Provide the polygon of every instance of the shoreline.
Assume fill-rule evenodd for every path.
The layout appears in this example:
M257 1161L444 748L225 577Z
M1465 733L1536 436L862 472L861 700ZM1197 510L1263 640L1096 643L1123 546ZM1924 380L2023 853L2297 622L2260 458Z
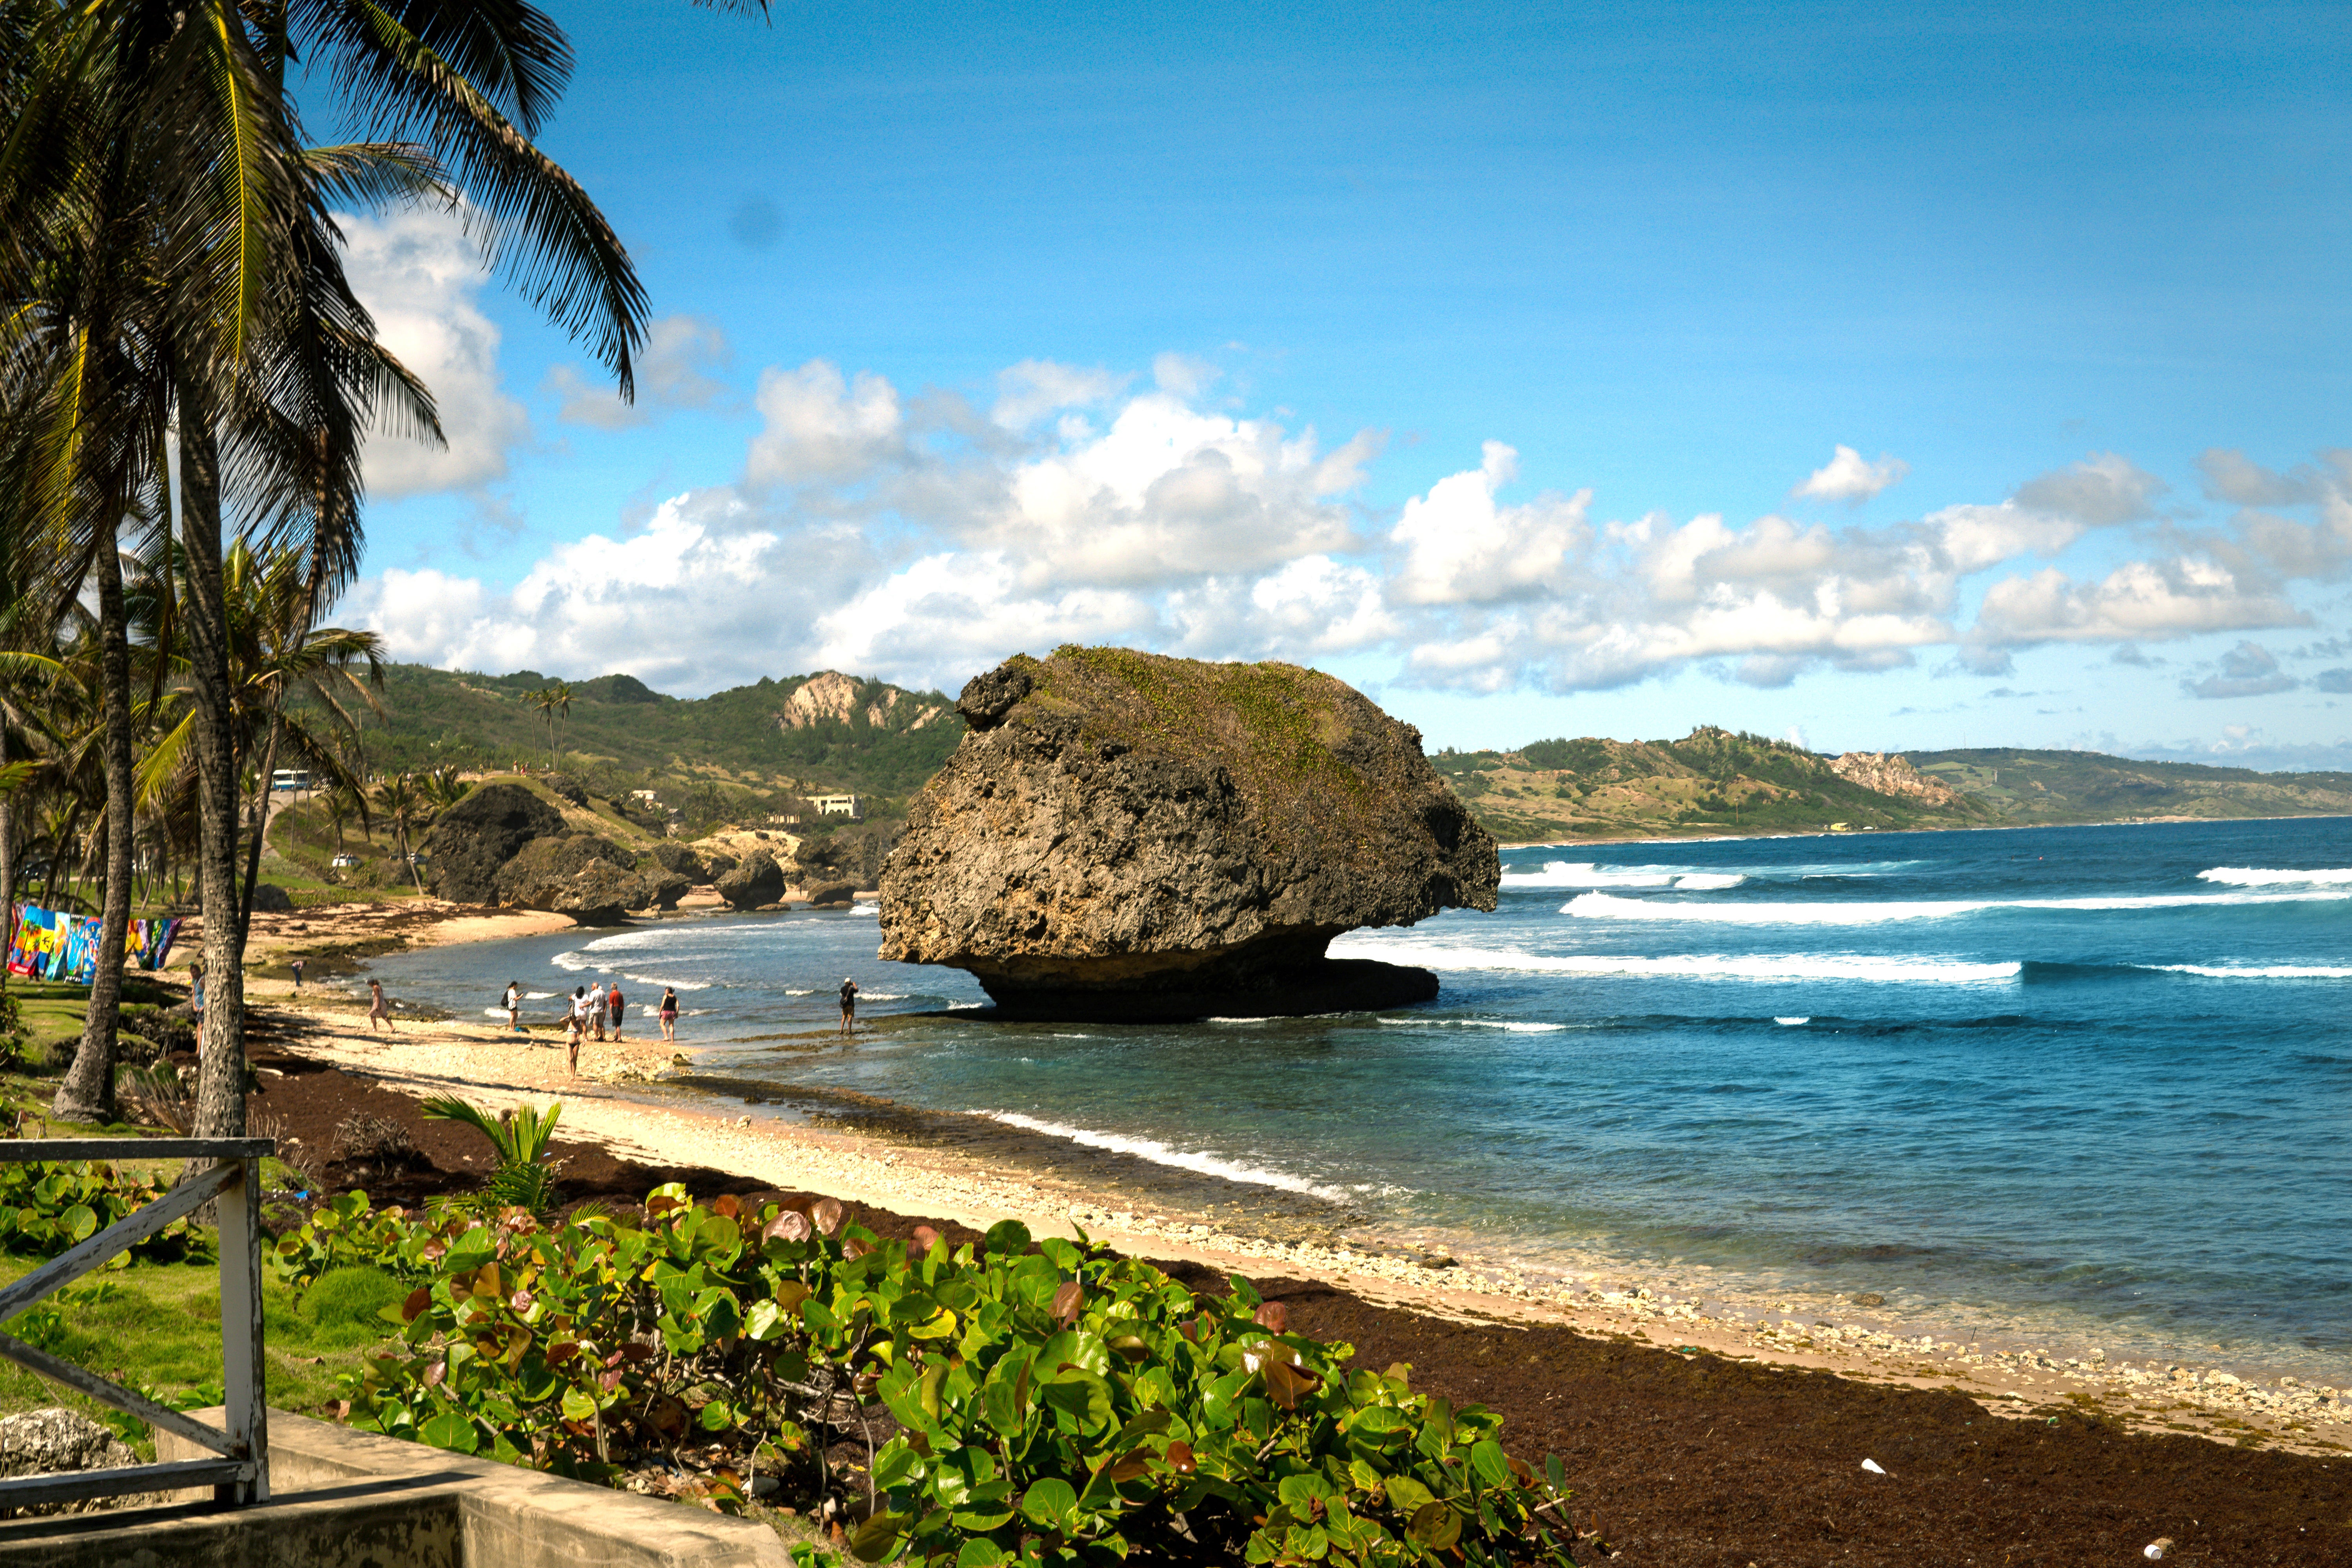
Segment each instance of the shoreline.
M2176 815L2074 822L1994 823L1979 825L1833 831L1828 829L1761 833L1731 832L1669 837L1590 837L1572 840L1550 839L1497 842L1498 850L1505 853L1540 849L1570 849L1583 847L1665 845L1813 838L1853 840L1900 834L1997 832L2073 827L2094 828L2192 824L2211 826L2230 823L2342 820L2352 816L2349 813L2299 813L2281 816L2263 815L2219 817Z
M248 974L248 1000L303 1025L295 1050L414 1096L454 1091L498 1109L554 1093L564 1101L564 1133L653 1165L695 1164L896 1212L934 1214L981 1228L1012 1215L1040 1235L1078 1233L1129 1256L1324 1282L1378 1304L1454 1321L1555 1325L1584 1336L1708 1353L1752 1364L1825 1372L1864 1383L1962 1393L1992 1414L2016 1418L2071 1410L2109 1415L2126 1427L2324 1455L2352 1450L2352 1391L2317 1384L2212 1352L2066 1356L2024 1334L1891 1312L1879 1304L1753 1284L1710 1267L1580 1255L1577 1268L1528 1265L1494 1239L1390 1237L1281 1215L1253 1188L1181 1171L1182 1196L1139 1193L1101 1172L1073 1177L1049 1153L1076 1146L1040 1135L1026 1152L996 1146L982 1155L945 1146L924 1124L953 1118L879 1100L747 1082L758 1102L730 1115L723 1066L698 1083L706 1051L673 1051L657 1038L583 1046L583 1078L567 1079L559 1038L543 1028L526 1044L488 1024L405 1016L394 1035L368 1036L362 1003L308 987L298 1001L285 981ZM568 917L443 907L398 910L404 945L434 946L573 930ZM256 953L282 960L316 941L299 912L256 920Z

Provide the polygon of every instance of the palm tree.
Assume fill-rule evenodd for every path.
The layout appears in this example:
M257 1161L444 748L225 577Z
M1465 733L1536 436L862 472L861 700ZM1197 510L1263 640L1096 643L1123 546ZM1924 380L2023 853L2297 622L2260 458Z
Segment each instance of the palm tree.
M109 528L134 492L163 496L156 519L175 515L190 567L178 620L190 646L207 962L215 979L196 1126L215 1135L242 1129L242 920L225 919L236 899L236 755L222 532L224 512L303 543L316 600L350 579L358 561L358 436L383 398L415 408L419 389L373 345L373 326L343 282L326 205L415 199L446 176L489 253L565 331L589 339L631 397L631 356L645 333L646 300L624 249L586 195L531 140L569 76L570 48L559 28L530 5L453 4L386 12L368 0L315 0L292 9L205 0L100 0L72 8L47 0L0 0L0 317L54 293L51 273L78 260L91 306L52 339L81 344L83 365L121 374L44 379L107 395L59 397L51 427L74 431L83 511ZM297 58L331 82L375 142L309 154L284 90L285 64ZM177 495L166 492L163 432L177 428Z
M411 774L404 772L376 786L376 804L392 824L399 851L420 895L425 891L420 874L410 850L410 831L429 825L433 813L424 793Z
M364 800L357 792L345 785L330 789L323 797L320 806L336 836L337 851L340 855L345 850L344 829L346 825L356 817L363 818Z
M567 718L573 694L568 683L558 681L531 694L526 700L527 703L541 713L548 725L551 748L550 770L554 771L559 765L556 739L556 728L559 716Z
M455 805L469 793L472 786L461 779L461 768L454 763L429 771L424 776L422 787L426 797L437 811Z

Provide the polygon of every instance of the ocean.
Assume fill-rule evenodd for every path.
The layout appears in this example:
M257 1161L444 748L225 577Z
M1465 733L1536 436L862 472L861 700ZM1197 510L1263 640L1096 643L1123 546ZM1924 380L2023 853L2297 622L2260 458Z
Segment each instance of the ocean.
M915 1111L971 1113L1066 1169L1162 1173L1198 1199L1509 1264L1546 1281L1660 1280L1723 1301L1841 1300L1873 1292L1903 1319L1979 1336L2352 1379L2352 1212L2344 1173L2352 1093L2352 820L2309 819L1583 846L1507 851L1500 908L1340 938L1332 952L1429 966L1444 988L1428 1006L1310 1019L1227 1018L1176 1027L994 1024L963 973L878 963L874 910L692 918L396 955L372 967L403 1000L481 1016L510 977L550 994L594 976L620 979L645 1024L663 983L677 986L697 1070L728 1088L878 1096ZM870 1030L845 1047L826 1040L843 976L859 980Z

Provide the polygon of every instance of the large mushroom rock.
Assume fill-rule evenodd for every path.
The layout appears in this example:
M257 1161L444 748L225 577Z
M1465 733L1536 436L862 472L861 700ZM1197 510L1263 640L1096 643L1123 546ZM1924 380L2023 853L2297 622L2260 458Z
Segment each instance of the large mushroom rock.
M642 904L642 886L633 870L634 858L625 850L594 834L582 833L537 838L525 845L498 873L494 889L499 903L567 913L584 925L619 922L625 910Z
M684 845L665 840L655 843L649 853L662 870L684 878L690 885L710 881L709 870L694 852Z
M1426 970L1326 957L1330 938L1357 927L1410 924L1449 906L1493 910L1500 876L1496 846L1422 754L1420 735L1331 676L1284 664L1211 664L1114 649L1064 648L1044 661L1021 655L968 684L958 705L970 729L956 752L917 798L881 878L881 958L962 967L977 976L1006 1016L1147 1022L1225 1014L1285 1015L1399 1005L1435 996L1437 978Z
M666 870L656 865L637 873L640 885L640 901L632 905L633 909L656 908L673 910L680 900L691 890L692 884L687 877Z
M788 887L786 874L766 849L756 849L718 877L715 887L720 897L736 909L751 909L781 901Z
M493 783L478 785L441 814L424 841L426 872L438 897L469 904L498 901L497 882L499 872L529 842L566 831L561 813L531 791L512 784Z

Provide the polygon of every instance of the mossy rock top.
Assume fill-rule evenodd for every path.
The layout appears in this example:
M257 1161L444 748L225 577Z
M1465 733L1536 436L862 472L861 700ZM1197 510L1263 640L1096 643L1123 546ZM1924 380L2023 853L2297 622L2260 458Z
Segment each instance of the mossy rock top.
M1215 664L1116 648L1065 647L1045 659L1020 655L969 683L958 706L971 731L917 801L882 877L884 957L959 964L992 984L1024 971L1055 970L1060 984L1092 977L1107 984L1211 963L1230 969L1278 949L1287 963L1319 954L1331 936L1357 926L1408 924L1446 907L1494 908L1499 869L1494 844L1422 753L1420 734L1328 674L1283 663Z

